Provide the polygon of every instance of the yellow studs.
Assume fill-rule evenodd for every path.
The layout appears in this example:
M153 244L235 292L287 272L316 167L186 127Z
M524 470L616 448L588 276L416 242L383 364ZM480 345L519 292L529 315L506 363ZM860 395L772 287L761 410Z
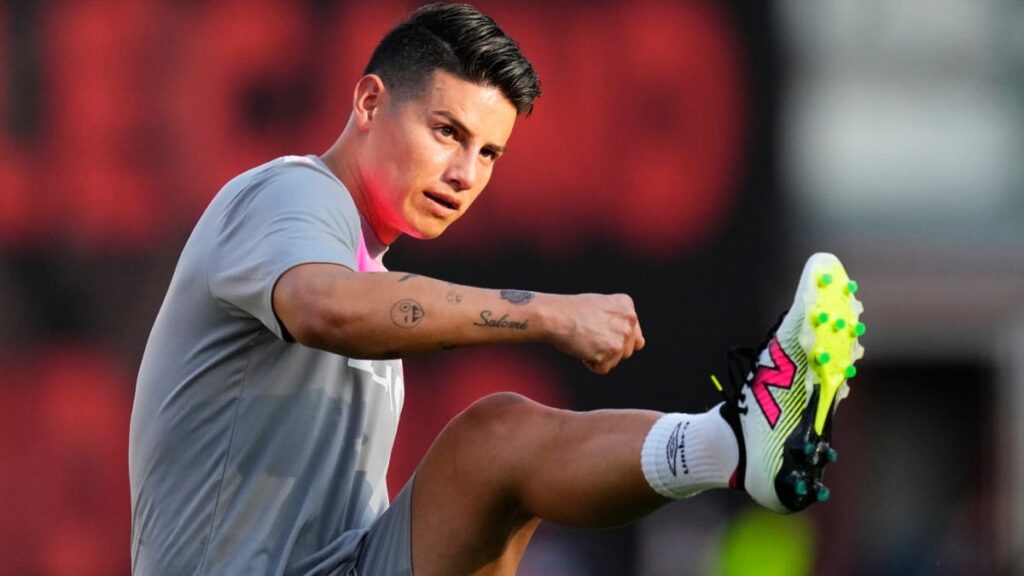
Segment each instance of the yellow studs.
M828 313L824 311L820 311L815 313L811 316L811 324L816 327L827 322L830 317Z

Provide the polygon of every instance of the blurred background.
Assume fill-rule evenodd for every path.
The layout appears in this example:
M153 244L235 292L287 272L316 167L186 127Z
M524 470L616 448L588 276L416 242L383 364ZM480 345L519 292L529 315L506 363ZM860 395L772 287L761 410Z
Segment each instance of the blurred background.
M442 424L473 400L496 390L516 390L549 404L580 409L630 407L701 412L719 401L707 375L724 373L727 347L757 344L789 300L804 259L817 250L836 252L862 287L867 354L837 421L838 462L828 471L833 500L795 518L759 513L742 494L711 493L667 507L636 525L602 532L543 526L520 569L523 575L1024 575L1024 142L1024 4L1014 0L781 0L772 3L633 0L478 2L518 41L541 75L544 91L531 118L522 118L488 191L452 232L435 242L397 241L387 265L460 283L559 292L628 292L635 298L649 347L608 377L592 376L577 363L543 347L461 350L406 361L407 400L389 483L400 488ZM127 435L136 368L180 250L209 199L234 174L282 154L322 153L347 121L352 87L378 38L418 3L311 0L5 0L0 12L0 575L128 575L130 508L127 473Z

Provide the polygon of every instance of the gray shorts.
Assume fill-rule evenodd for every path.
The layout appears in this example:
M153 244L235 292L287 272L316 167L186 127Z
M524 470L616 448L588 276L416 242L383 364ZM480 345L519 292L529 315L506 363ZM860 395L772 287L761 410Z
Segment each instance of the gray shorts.
M379 517L364 535L353 563L348 563L336 573L340 576L413 576L411 552L411 519L412 489L415 478L415 474L407 483L383 515Z

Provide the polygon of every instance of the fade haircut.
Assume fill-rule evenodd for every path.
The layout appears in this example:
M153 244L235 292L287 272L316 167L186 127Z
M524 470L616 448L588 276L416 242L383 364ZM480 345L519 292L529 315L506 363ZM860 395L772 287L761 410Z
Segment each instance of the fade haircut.
M522 55L516 42L502 31L492 19L466 4L431 4L418 9L386 35L376 48L364 72L380 76L387 88L400 100L419 97L426 91L434 71L442 70L468 82L497 87L521 114L532 112L534 99L540 95L539 80L530 62Z

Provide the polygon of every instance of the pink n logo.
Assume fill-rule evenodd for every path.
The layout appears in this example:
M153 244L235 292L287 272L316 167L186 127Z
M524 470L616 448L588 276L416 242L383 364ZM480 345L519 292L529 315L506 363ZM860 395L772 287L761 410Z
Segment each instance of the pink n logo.
M774 366L760 365L755 374L754 380L751 386L757 402L772 428L775 427L781 415L781 410L777 402L768 389L768 385L784 389L790 389L793 383L796 367L780 346L777 339L773 338L769 344L769 352Z

